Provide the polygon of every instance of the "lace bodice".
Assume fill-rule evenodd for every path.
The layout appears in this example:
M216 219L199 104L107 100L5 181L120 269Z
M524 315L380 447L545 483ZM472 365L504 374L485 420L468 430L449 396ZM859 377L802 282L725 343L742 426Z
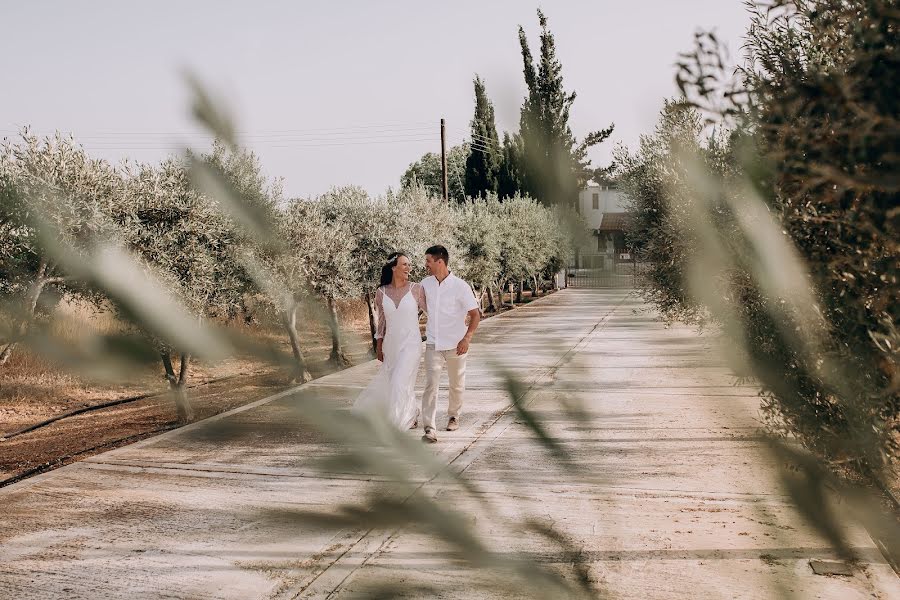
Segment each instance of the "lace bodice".
M422 286L418 283L412 282L408 282L405 286L397 287L392 284L379 287L375 295L374 306L377 318L377 324L376 339L382 339L386 332L386 321L384 313L384 302L393 302L394 306L398 307L400 303L407 294L411 294L417 305L419 310L423 312L427 311L425 296Z

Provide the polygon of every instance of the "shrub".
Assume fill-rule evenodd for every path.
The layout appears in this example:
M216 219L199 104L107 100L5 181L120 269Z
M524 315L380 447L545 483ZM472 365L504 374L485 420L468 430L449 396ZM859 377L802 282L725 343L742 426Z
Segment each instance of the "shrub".
M693 105L730 127L730 133L699 139L703 126L699 113L680 102L667 104L655 134L643 138L637 154L621 153L623 181L634 202L632 240L641 258L651 263L646 294L667 316L701 324L712 317L744 351L747 362L764 387L764 409L773 427L796 433L807 446L828 457L854 464L863 472L877 471L896 450L900 408L897 360L900 247L897 172L900 165L900 102L895 92L900 77L896 13L886 3L857 0L786 1L755 13L748 37L748 60L738 84L724 82L720 50L713 36L700 36L697 51L684 57L678 79ZM698 264L723 267L706 271L713 292L696 294Z

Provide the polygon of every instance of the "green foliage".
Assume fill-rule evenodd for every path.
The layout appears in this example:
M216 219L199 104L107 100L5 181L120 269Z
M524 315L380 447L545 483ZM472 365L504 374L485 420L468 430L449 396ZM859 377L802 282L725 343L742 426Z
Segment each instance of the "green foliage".
M490 193L497 193L499 189L499 177L501 156L500 145L495 122L494 108L487 96L484 83L477 75L474 81L475 101L475 110L471 126L472 148L466 161L465 178L465 192L467 197L482 197Z
M36 315L42 308L52 306L63 294L97 300L98 295L77 280L52 252L57 245L67 245L69 258L88 256L97 237L113 241L116 235L109 218L109 210L121 182L120 174L104 161L89 158L80 145L58 134L41 140L25 129L19 144L5 142L0 150L0 300L6 305L0 335L3 345L0 355L0 365L5 364L19 340L26 335Z
M399 247L401 232L394 226L400 216L391 213L387 204L374 202L365 190L357 186L336 187L318 198L324 216L328 223L345 224L351 236L347 241L353 243L357 251L356 268L354 273L342 272L340 276L349 276L357 287L372 290L376 287L381 267L390 253Z
M496 195L490 195L486 198L476 198L456 206L453 211L452 227L463 265L462 268L454 267L457 274L477 288L483 289L496 285L501 269L500 261L503 229Z
M524 161L524 151L521 135L504 133L501 148L501 157L498 175L498 195L501 199L510 198L523 192L525 188Z
M575 92L567 93L564 89L561 64L556 55L555 40L547 25L547 20L542 11L537 10L541 28L539 61L536 67L523 27L519 27L519 39L523 62L523 71L528 93L520 113L520 134L522 143L521 170L524 174L522 191L538 199L545 204L571 206L576 202L578 192L591 176L590 162L586 157L588 149L607 139L614 129L612 125L603 130L589 133L579 145L569 126L570 111L576 97Z
M543 273L553 259L556 246L556 230L553 224L555 220L550 210L532 198L517 195L492 206L500 223L500 272L499 279L503 288L510 282L517 284L522 281L531 279Z
M441 157L439 153L428 152L408 167L401 179L402 187L408 187L416 183L423 186L430 196L442 197L442 180ZM466 160L470 153L469 144L463 144L449 148L447 152L448 194L450 199L459 202L463 201L466 196L464 180L466 169Z
M16 179L9 164L0 163L0 228L0 297L7 301L24 293L39 268L40 258L34 231L23 217L29 213L26 200L17 189L14 183Z
M46 244L39 234L39 220L56 236L77 251L87 251L97 236L111 234L109 210L121 181L119 173L104 161L90 158L73 139L58 134L40 140L26 129L22 134L20 143L5 142L0 152L0 258L0 292L5 296L25 293L33 285L42 281L49 286L64 287L68 276L64 269L48 255Z
M264 173L258 157L251 151L241 148L230 150L228 146L217 140L213 143L212 151L199 157L211 168L221 173L227 180L234 192L245 200L247 206L260 214L262 218L274 219L277 210L284 202L282 189L283 183L280 178L270 182Z
M697 111L678 101L666 101L654 133L641 136L638 150L633 153L622 147L616 150L615 158L618 168L618 183L629 199L630 225L627 235L628 246L634 249L639 261L647 265L642 282L645 299L653 303L668 319L700 324L706 318L706 311L688 292L688 271L696 258L694 254L698 246L693 220L694 191L684 164L681 160L682 152L710 156L710 146L701 144L702 118Z
M900 165L900 99L895 92L900 84L900 18L895 7L886 2L821 0L784 6L782 14L755 13L748 42L754 71L746 71L749 96L747 114L757 151L767 159L757 177L762 185L771 186L770 201L809 270L829 332L828 352L854 376L854 385L841 394L816 375L802 381L810 389L801 402L778 398L780 413L811 442L829 438L813 425L814 416L826 415L825 427L840 438L849 433L851 439L837 446L841 455L862 456L875 467L884 460L862 449L873 430L886 449L900 426L900 369L897 364L900 281L900 187L897 176Z
M294 283L307 287L325 299L331 300L357 297L361 292L358 268L359 264L357 248L349 226L346 222L329 218L329 211L333 209L336 197L342 200L347 197L342 195L346 190L336 189L317 200L292 200L285 210L282 222L282 234L287 244L289 257L298 262L298 269L294 273ZM349 190L351 196L355 190Z
M747 42L748 60L739 81L730 80L723 70L722 51L713 35L699 35L696 51L683 56L678 81L694 106L730 127L730 133L699 141L702 122L697 112L676 103L667 104L656 133L643 139L637 155L621 154L623 180L634 201L635 229L631 235L643 259L651 263L647 294L669 317L698 321L710 318L725 329L766 391L764 411L775 430L790 431L818 453L868 473L877 473L895 453L900 425L900 371L897 366L900 259L897 182L900 102L895 92L900 77L896 11L882 2L823 0L778 3L755 11ZM706 286L700 285L699 265L705 265Z
M395 234L400 238L393 251L400 249L408 253L413 265L412 276L423 279L427 274L424 268L424 255L427 248L436 244L444 245L448 250L451 257L451 265L454 270L460 269L461 263L457 251L456 235L452 228L452 206L445 202L438 196L430 195L423 185L404 186L399 192L386 194L385 202L390 214L398 215L391 225Z
M211 199L195 190L190 180L185 162L169 158L158 166L144 165L138 167L126 177L123 194L112 210L112 217L118 226L127 247L160 277L169 282L173 290L198 317L217 318L231 318L240 305L240 296L244 286L241 270L235 260L236 240L232 225Z

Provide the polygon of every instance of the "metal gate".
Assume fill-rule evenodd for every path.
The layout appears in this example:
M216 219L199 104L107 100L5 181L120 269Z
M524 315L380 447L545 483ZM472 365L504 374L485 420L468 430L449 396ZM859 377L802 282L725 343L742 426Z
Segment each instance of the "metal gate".
M639 287L642 270L640 263L628 262L621 262L616 264L614 269L570 269L567 274L568 287L577 288L603 288L626 289Z

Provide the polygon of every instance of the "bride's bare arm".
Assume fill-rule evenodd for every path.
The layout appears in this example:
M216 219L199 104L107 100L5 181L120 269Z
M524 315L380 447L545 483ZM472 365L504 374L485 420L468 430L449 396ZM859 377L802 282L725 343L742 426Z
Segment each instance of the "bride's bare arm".
M378 360L383 362L383 354L382 347L383 341L386 331L386 325L383 308L384 294L382 288L378 288L374 301L374 306L377 322L375 339L376 337L376 356Z
M421 284L415 282L412 286L411 292L413 296L417 303L420 312L427 313L427 306L425 294L424 289Z
M377 322L376 327L376 339L380 340L385 336L386 330L386 325L383 307L384 294L382 288L378 288L375 295L374 302L374 308Z

